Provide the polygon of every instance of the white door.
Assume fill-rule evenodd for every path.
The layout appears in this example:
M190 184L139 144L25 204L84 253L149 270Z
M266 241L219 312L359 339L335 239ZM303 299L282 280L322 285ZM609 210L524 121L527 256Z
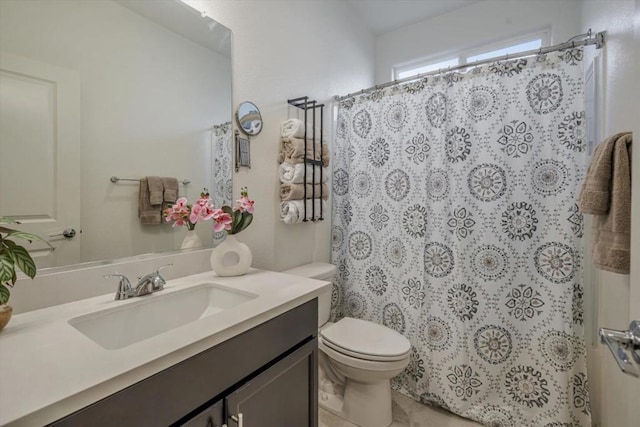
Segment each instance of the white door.
M35 242L27 246L38 267L47 267L80 262L81 233L80 212L80 146L81 136L80 77L74 71L0 51L0 216L12 218L23 224L9 227L33 233L48 241L56 250L52 250L41 242ZM63 230L73 229L77 232L74 238L62 237Z

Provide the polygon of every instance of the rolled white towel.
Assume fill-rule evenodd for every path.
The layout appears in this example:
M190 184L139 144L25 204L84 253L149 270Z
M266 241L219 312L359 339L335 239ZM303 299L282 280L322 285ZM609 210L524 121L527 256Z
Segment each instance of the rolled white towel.
M304 138L304 122L299 119L293 118L285 121L281 126L281 134L282 138ZM313 128L310 123L307 126L307 138L312 138L313 134ZM316 133L315 137L319 140L320 136L320 130L316 128Z
M281 202L281 218L285 224L294 224L302 222L305 214L304 210L306 201L307 219L312 219L312 208L311 199L306 200L293 200ZM320 206L322 206L322 210L323 218L326 218L330 215L326 208L326 203L320 199L313 199L315 206L315 219L320 219Z
M279 165L279 171L280 181L283 183L301 183L305 182L304 172L305 173L305 164L299 163L291 164L293 163L284 162ZM307 163L306 168L307 174L306 183L314 183L314 177L313 173L315 167L315 183L326 182L328 181L328 168L323 168L322 173L322 181L320 181L320 167L308 164Z
M300 138L304 138L304 122L299 119L293 118L289 119L282 123L281 128L281 136L284 138L291 137Z

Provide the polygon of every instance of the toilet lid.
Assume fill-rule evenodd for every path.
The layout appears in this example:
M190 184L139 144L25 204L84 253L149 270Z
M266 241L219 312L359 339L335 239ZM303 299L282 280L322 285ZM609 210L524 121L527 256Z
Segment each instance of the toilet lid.
M320 333L324 343L335 350L345 354L364 359L375 360L397 360L405 357L410 350L411 346L408 340L397 332L382 325L363 320L345 317L330 327L323 330Z

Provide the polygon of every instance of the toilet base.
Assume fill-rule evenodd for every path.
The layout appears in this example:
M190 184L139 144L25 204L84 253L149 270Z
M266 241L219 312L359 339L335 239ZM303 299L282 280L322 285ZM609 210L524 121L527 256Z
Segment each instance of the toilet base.
M392 422L392 405L390 384L388 380L375 383L361 383L348 379L344 391L344 398L321 390L319 394L319 406L324 409L352 423L362 427L388 427Z
M343 409L346 419L360 426L373 427L388 427L392 422L392 403L390 384L389 380L385 380L372 383L360 383L351 379L347 379L343 404Z

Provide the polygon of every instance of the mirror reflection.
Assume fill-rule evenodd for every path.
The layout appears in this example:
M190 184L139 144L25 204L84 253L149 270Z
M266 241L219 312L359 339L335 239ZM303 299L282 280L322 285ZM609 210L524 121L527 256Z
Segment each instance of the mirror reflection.
M247 135L252 136L258 135L262 129L262 120L260 111L256 105L248 101L244 101L238 107L236 113L236 120L241 131Z
M206 187L217 206L231 201L231 79L230 30L177 0L142 2L131 0L107 0L84 2L65 0L4 0L0 1L0 214L22 222L21 228L44 237L56 248L53 252L34 244L29 248L40 268L180 249L187 228L173 228L168 224L144 224L139 215L139 180L146 177L176 178L178 195L194 201ZM195 228L204 246L213 244L211 224L203 223ZM69 229L77 230L74 237L65 237ZM115 183L109 179L113 176L121 178Z

